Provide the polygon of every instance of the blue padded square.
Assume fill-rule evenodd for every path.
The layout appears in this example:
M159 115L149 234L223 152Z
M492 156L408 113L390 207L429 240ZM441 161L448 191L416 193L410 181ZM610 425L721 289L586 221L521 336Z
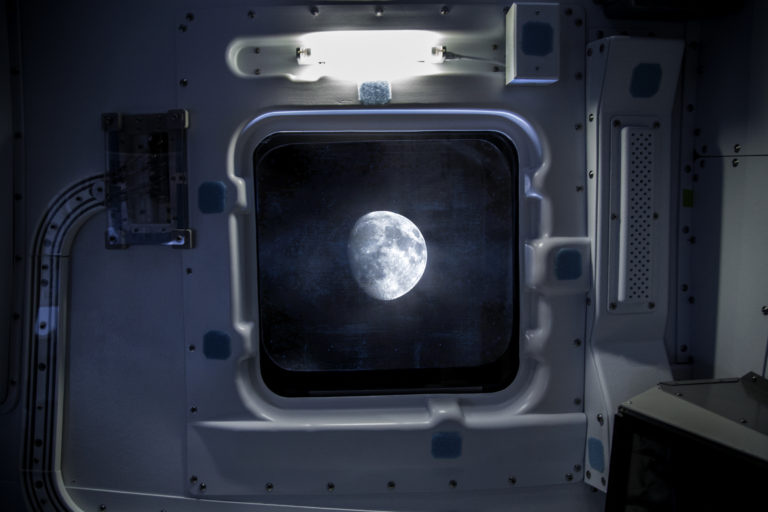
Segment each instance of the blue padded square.
M582 276L582 261L581 254L578 250L571 248L562 248L555 254L555 277L559 280L575 280Z
M588 458L590 466L597 471L604 473L605 471L605 463L603 442L596 438L588 438Z
M531 56L545 56L553 52L554 30L550 24L541 22L528 22L523 25L521 39L521 49L523 54Z
M438 432L433 434L432 439L432 455L434 458L447 459L452 459L459 458L462 453L462 438L460 432Z
M217 181L203 182L199 187L198 192L198 205L201 212L207 214L216 213L220 213L224 211L226 203L226 186L223 182Z
M641 63L634 68L631 79L630 88L630 94L636 98L649 98L653 96L658 92L662 75L662 69L659 63Z
M230 339L229 334L219 331L209 331L204 335L203 346L203 352L206 358L213 359L225 360L229 358L231 354Z

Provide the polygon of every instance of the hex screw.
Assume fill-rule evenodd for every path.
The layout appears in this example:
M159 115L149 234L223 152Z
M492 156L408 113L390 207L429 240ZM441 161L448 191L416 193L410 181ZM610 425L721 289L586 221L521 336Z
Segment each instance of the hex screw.
M274 486L271 482L267 482L265 485L265 489L267 492L271 492L274 490Z
M588 116L588 118L589 122L593 122L594 120L594 114L592 113L591 112Z
M591 479L591 473L588 469L585 474L587 479Z
M329 492L333 492L335 489L335 485L333 482L329 482L327 485L327 491Z
M319 14L319 9L317 6L313 6L310 8L310 12L312 16L318 16Z
M396 487L396 483L393 481L389 481L387 484L387 488L390 490L394 490Z
M593 170L589 170L588 173L588 177L593 180L595 173Z
M376 6L374 12L376 17L380 17L383 16L384 12L384 11L383 7L380 6Z
M734 148L734 152L736 153L740 152L741 148L741 145L739 144L735 144L733 150Z
M450 480L449 482L449 486L451 489L455 489L458 485L457 481L455 480Z
M179 81L179 85L182 87L187 87L188 85L188 80L186 79L182 79Z
M440 10L440 14L444 16L450 13L450 9L449 7L444 5L445 6L442 6Z
M573 479L573 474L571 473L567 473L565 476L566 481L572 481Z
M597 416L597 420L600 426L604 425L604 417L602 413L598 413Z
M581 346L582 341L581 340L577 338L578 339L575 339L573 343L577 347Z
M508 478L508 483L513 486L516 485L517 481L516 477L512 476Z
M738 158L734 158L732 161L732 166L734 167L738 167L739 163L740 163Z
M768 315L768 305L764 305L763 307L762 305L761 311L763 315Z

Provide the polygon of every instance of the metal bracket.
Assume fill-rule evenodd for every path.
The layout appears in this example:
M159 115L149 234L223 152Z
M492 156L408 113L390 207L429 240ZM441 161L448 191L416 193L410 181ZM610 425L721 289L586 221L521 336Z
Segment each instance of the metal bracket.
M133 245L167 245L179 248L193 248L193 233L189 226L186 144L186 131L188 127L188 112L184 110L171 110L166 113L131 115L115 113L102 114L102 127L106 134L106 205L108 213L108 225L105 237L105 244L108 249L123 249Z

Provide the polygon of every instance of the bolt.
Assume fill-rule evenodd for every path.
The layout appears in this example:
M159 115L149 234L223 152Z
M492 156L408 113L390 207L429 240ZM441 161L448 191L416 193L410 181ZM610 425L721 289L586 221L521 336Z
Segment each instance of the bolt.
M450 12L450 8L447 6L442 6L440 10L440 14L442 15L446 15Z
M509 477L508 480L509 484L515 486L517 482L516 477Z
M375 16L379 17L383 16L384 11L383 7L379 6L376 6L374 12L375 12Z
M748 421L744 418L739 418L739 423L744 424L748 423L746 422Z
M268 492L272 492L274 488L274 485L270 482L269 482L265 484L265 490Z
M735 144L733 150L734 148L734 152L739 153L741 149L741 145L739 144Z
M583 467L579 464L575 464L577 465L574 465L574 471L576 472L580 472L582 468Z
M738 167L739 163L739 159L735 158L732 161L732 166L734 167Z
M590 113L588 117L589 122L593 122L594 120L594 114L592 113Z
M330 481L327 485L327 491L329 492L333 492L335 489L335 484L331 482Z
M580 339L575 339L574 342L575 346L579 347L580 345L581 347L581 343L582 343Z
M604 417L602 413L598 413L597 416L597 420L600 426L604 425Z
M254 71L254 75L260 75L261 71L260 72L260 68L256 68Z
M182 79L179 81L179 85L182 87L187 87L188 83L188 80L186 79Z
M589 170L591 171L588 171L588 177L591 179L593 179L595 174L593 170Z
M588 469L585 474L587 479L591 479L591 473Z
M394 490L396 486L396 483L393 481L389 481L387 484L387 488L390 490Z
M650 309L654 309L655 307L655 303L653 302L649 302L648 304L648 308Z
M573 475L572 473L568 473L565 475L565 479L568 481L572 481L573 479Z
M761 309L763 315L768 315L768 305L763 305Z
M609 309L611 310L615 310L617 306L615 303L610 303L609 305Z
M319 8L316 6L312 6L310 9L310 14L311 12L312 16L318 16L319 14Z
M449 483L449 487L453 489L455 489L457 486L458 485L456 480L450 480Z

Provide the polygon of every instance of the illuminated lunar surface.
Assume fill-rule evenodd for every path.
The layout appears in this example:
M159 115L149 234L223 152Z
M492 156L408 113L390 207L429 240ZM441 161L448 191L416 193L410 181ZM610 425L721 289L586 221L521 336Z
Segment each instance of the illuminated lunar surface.
M360 217L352 228L348 244L348 253L351 270L356 282L369 296L381 300L393 300L405 295L419 282L425 270L427 261L427 249L425 241L418 227L404 216L388 211L375 211Z

